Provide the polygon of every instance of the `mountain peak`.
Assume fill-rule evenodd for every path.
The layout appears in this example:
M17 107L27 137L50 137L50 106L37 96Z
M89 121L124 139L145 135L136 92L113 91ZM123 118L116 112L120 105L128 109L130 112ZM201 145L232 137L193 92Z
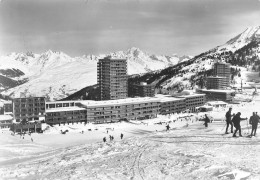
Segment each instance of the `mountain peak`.
M246 43L253 40L259 40L260 38L260 26L253 26L255 27L250 27L246 28L246 30L242 32L242 33L228 41L227 44L232 44L239 43L243 42Z

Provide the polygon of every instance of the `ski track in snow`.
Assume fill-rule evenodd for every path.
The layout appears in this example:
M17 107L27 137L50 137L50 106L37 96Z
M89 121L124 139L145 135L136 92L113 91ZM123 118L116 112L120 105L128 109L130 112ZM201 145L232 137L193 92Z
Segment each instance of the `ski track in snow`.
M0 179L93 179L128 179L132 180L157 179L242 179L260 179L260 173L259 166L260 162L259 155L260 146L259 137L253 138L241 137L243 138L231 138L232 134L224 135L222 128L225 122L218 122L210 123L207 129L203 127L201 122L192 123L187 127L179 128L166 132L158 132L148 133L142 136L131 137L118 141L103 143L89 144L57 149L30 155L16 163L8 165L0 166ZM243 124L242 132L246 135L246 124Z

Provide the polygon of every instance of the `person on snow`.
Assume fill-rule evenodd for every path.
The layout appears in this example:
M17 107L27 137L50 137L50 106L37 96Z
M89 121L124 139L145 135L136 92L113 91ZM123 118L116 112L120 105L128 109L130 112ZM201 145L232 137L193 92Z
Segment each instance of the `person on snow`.
M104 144L106 141L106 137L104 137L103 140Z
M203 125L205 125L205 127L208 127L208 122L209 124L210 120L207 115L206 113L205 116L204 121L205 121Z
M121 136L121 140L123 138L123 134L121 132L120 138Z
M169 124L167 124L166 129L166 131L169 131L170 127Z
M228 132L229 124L231 127L231 133L233 133L233 124L231 120L231 117L234 115L231 115L232 108L228 108L230 109L226 112L226 132L224 133L228 134Z
M251 137L256 135L257 128L259 121L260 118L259 117L256 113L253 113L253 116L250 117L249 124L253 125L252 126Z
M236 136L237 131L239 131L239 136L242 137L241 130L240 121L243 120L247 120L247 118L243 118L239 117L241 116L241 113L239 112L233 117L232 121L234 125L235 129L236 128L234 132L233 137L237 137Z

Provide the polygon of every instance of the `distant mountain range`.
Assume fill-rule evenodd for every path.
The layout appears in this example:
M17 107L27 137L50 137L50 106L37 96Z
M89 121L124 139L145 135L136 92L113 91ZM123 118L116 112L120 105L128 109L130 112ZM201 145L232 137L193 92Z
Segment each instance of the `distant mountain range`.
M93 85L97 83L97 63L98 59L103 58L108 55L119 58L127 58L128 62L128 75L137 74L142 74L166 68L188 60L192 58L191 56L180 56L174 55L170 56L158 55L151 55L140 50L140 49L134 47L125 51L120 51L112 53L99 55L85 55L81 57L75 57L73 58L62 52L56 52L49 50L41 54L28 53L14 53L0 57L0 94L12 97L20 97L21 93L27 96L45 96L50 100L57 100L65 98L87 86Z

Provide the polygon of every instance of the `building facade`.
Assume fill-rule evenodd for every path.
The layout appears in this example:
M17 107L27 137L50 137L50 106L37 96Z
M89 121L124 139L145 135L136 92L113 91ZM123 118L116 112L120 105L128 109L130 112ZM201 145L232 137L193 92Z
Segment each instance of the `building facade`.
M196 91L199 93L207 94L206 95L206 99L207 101L211 100L218 101L232 101L232 100L235 95L235 91L233 90L220 90L216 89L212 90L200 89Z
M213 77L215 76L209 76L211 77L207 77L207 81L206 83L207 89L225 89L227 86L226 81L226 77L221 77L217 76Z
M161 114L163 115L175 113L179 113L187 109L186 108L185 98L179 98L169 97L165 97L167 98L162 98L160 102L161 102L160 113Z
M80 101L57 101L53 102L46 102L46 114L45 121L46 123L51 125L56 124L66 124L82 122L87 122L87 110L84 108L80 107Z
M223 77L225 77L225 80L223 82L225 87L229 87L230 86L231 74L231 65L228 63L222 63L218 62L214 64L214 67L213 72L214 76Z
M157 117L157 113L159 115L160 103L159 99L155 98L126 98L128 99L114 100L110 101L90 102L82 102L82 106L86 108L87 110L87 118L88 122L100 123L115 122L123 120L128 120L147 119Z
M13 132L18 132L16 133L25 132L42 132L42 123L40 122L29 122L25 123L13 123L10 128Z
M15 123L19 123L23 121L26 122L31 121L35 121L44 120L45 116L45 98L43 97L29 97L27 98L15 98L13 101L13 111L14 119Z
M131 84L131 86L129 86L128 91L129 97L154 97L155 95L155 85L151 84L147 84L147 83L142 82L139 84Z
M13 112L13 105L12 101L7 101L9 102L5 102L4 105L4 114L12 114Z
M189 112L194 112L196 111L196 107L198 107L204 105L206 101L206 95L204 94L194 94L190 95L186 95L178 96L178 98L184 98L185 100L185 106L186 110L191 111Z
M97 81L99 86L100 94L100 100L106 100L123 99L127 98L128 94L127 81L127 60L125 59L114 59L107 57L103 59L99 59L97 66L97 77L98 77Z
M0 115L0 129L10 129L11 126L13 121L13 117L10 115Z

